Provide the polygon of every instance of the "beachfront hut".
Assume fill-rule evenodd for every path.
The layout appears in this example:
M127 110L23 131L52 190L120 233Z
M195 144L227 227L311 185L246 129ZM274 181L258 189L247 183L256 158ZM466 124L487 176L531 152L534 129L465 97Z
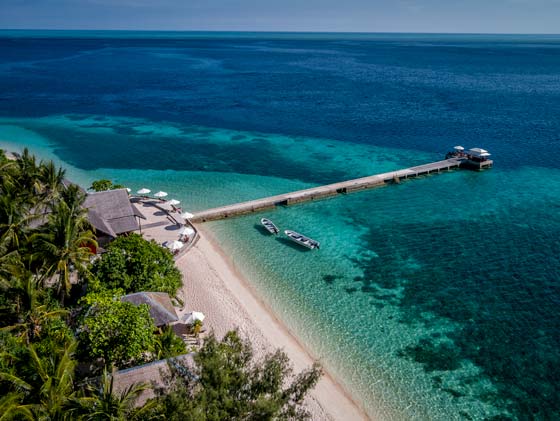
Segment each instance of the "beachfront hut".
M130 200L127 189L119 189L89 193L86 198L83 205L88 211L88 218L91 225L95 228L100 245L106 244L119 235L135 231L140 229L140 219L147 219L134 204Z
M155 327L165 326L170 324L179 320L174 307L168 294L161 292L139 292L126 295L121 298L121 301L125 302L129 302L135 305L147 304L150 309L150 314L154 321Z
M170 375L169 369L169 365L173 365L179 362L184 366L188 367L194 372L195 363L193 357L195 353L190 353L171 358L153 362L139 366L117 371L113 373L114 385L114 389L116 393L122 393L134 385L140 383L151 384L155 388L149 388L142 391L137 399L134 403L135 408L144 405L150 399L155 397L154 389L168 387L165 381L165 377Z

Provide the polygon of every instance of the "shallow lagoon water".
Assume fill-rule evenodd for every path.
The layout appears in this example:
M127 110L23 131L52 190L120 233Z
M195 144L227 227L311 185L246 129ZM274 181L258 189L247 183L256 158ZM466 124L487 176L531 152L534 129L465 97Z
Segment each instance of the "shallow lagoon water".
M340 42L199 40L186 46L178 41L115 41L69 40L50 54L50 60L4 60L0 76L4 101L0 101L0 145L12 149L27 145L42 157L53 158L68 168L68 176L86 186L96 178L110 178L135 190L144 187L166 190L190 211L439 160L447 148L457 143L486 147L495 154L496 168L483 172L457 171L309 204L281 209L266 214L283 229L296 229L322 242L321 251L303 251L256 228L261 214L209 224L236 266L297 335L373 415L385 419L427 419L554 418L558 416L559 306L560 171L552 152L558 140L558 108L557 41L537 42L533 47L511 41L450 40L384 41L345 40ZM109 57L124 64L151 63L127 81L105 62ZM17 41L21 54L33 56L33 47L53 40ZM98 84L88 83L78 71L93 63L91 76ZM158 77L179 67L186 72L164 81Z

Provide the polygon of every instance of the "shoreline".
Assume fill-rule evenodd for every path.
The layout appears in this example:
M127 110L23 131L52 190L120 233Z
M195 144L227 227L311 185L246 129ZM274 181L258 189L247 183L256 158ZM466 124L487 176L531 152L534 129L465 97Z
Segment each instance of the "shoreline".
M236 268L210 231L197 224L193 226L199 235L188 251L175 260L175 264L183 274L184 283L181 291L185 304L182 310L193 310L202 311L206 314L205 325L221 337L228 331L237 329L242 337L250 340L253 347L254 355L257 360L278 349L282 349L288 356L295 374L310 367L315 361L319 361L272 310L260 296L254 288ZM311 414L311 420L372 420L367 413L323 366L323 374L315 388L311 390L306 400L306 408ZM2 148L8 156L15 153L6 148Z
M196 244L175 262L185 277L182 290L186 309L205 312L206 316L205 325L216 333L219 338L228 331L237 328L242 337L250 339L253 345L255 356L258 359L278 348L282 349L289 357L295 372L308 368L318 359L307 349L267 305L249 283L238 271L209 231L196 225L200 237ZM306 405L314 420L369 420L370 418L365 411L324 367L323 375L306 400Z

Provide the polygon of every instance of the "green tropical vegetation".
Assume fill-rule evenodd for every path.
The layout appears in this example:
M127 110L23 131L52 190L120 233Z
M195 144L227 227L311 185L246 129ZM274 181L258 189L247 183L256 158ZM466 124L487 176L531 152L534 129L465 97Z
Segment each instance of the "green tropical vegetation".
M87 273L92 255L91 247L97 246L94 234L91 230L86 215L86 210L80 207L86 195L81 193L73 197L73 202L61 201L51 206L51 212L48 216L48 221L36 230L30 238L34 251L30 258L42 263L45 281L53 283L62 301L69 295L71 288L70 276L72 271L79 277Z
M177 356L185 353L185 344L183 340L177 336L170 326L168 326L159 329L158 335L156 335L154 345L154 350L157 360L165 359Z
M91 187L90 185L90 190L92 190L96 192L104 191L117 189L124 188L124 186L119 184L113 184L112 180L104 179L93 181Z
M138 234L131 234L116 239L110 243L102 259L97 260L91 270L98 278L103 279L103 287L113 289L121 289L128 293L143 291L165 292L174 297L182 284L182 277L180 271L175 265L172 253L158 245L155 241L147 241Z
M220 341L212 335L206 339L204 345L194 357L195 365L194 369L179 361L169 364L170 374L165 380L164 386L156 390L158 396L155 401L155 413L163 414L166 420L187 421L220 420L305 420L310 416L303 406L303 401L309 390L315 386L321 375L321 369L317 364L294 377L286 354L279 350L266 356L262 361L254 361L252 347L250 343L241 339L236 331L231 331Z
M80 188L65 181L65 173L51 162L39 161L26 150L10 160L0 150L0 420L138 420L161 419L214 420L229 419L260 420L309 418L302 405L306 393L316 384L321 370L316 366L296 376L292 375L286 355L278 351L261 361L253 361L251 345L239 338L236 332L230 332L221 341L211 336L196 354L194 367L183 366L174 357L187 353L185 343L168 327L156 329L147 305L135 305L119 299L127 293L146 291L162 291L174 296L182 283L181 274L175 266L171 252L135 234L117 238L102 256L96 256L97 241L83 205L86 195ZM113 370L161 359L174 360L165 388L157 388L156 397L146 403L138 399L151 384L134 384L122 390L116 389Z
M90 293L81 299L85 313L81 318L78 336L80 340L82 355L90 358L101 359L104 366L114 366L121 367L138 364L149 360L146 351L153 350L155 345L154 324L149 312L149 307L145 304L137 306L128 302L122 302L119 298L123 293L115 290L98 293Z
M138 420L161 419L158 415L149 413L155 405L155 403L148 403L138 407L136 404L141 393L151 387L147 383L134 384L121 391L117 391L114 384L114 374L104 370L101 378L94 381L86 386L87 396L72 400L68 406L69 411L74 419L76 418L85 421L112 420L129 420L133 421Z

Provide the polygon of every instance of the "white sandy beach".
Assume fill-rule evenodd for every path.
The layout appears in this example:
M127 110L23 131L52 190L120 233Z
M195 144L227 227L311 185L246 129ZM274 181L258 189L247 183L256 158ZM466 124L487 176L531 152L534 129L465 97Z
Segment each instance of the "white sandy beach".
M220 337L228 331L237 328L242 336L250 339L253 345L256 357L258 358L275 349L280 348L290 357L296 373L311 366L314 360L310 353L303 347L282 323L258 297L250 286L229 262L227 257L212 238L211 234L198 227L201 237L195 246L187 253L177 260L177 264L184 276L183 296L185 297L185 309L201 311L206 315L205 324L206 328L211 329ZM325 373L316 387L311 393L307 403L313 420L360 420L369 419L365 413L329 374Z

